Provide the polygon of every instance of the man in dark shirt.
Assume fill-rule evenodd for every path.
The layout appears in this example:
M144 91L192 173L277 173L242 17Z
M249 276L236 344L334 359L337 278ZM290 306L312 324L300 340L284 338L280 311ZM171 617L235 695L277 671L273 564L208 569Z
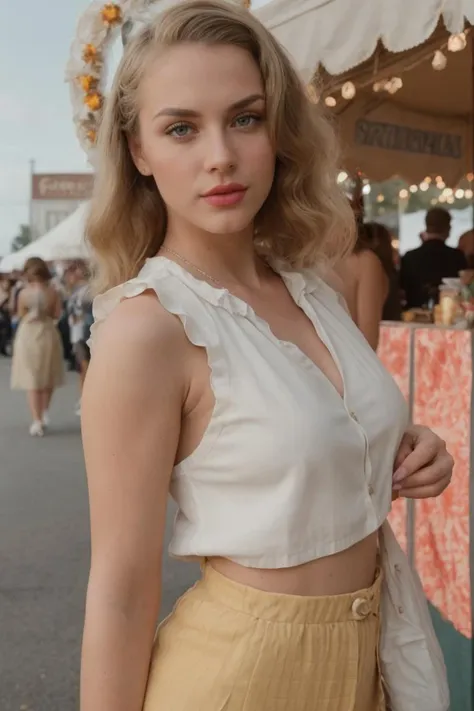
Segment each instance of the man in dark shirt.
M422 244L419 248L407 252L402 258L401 262L400 277L401 287L405 293L406 301L406 308L413 308L427 306L430 301L438 303L438 292L443 278L458 277L459 271L467 268L467 259L461 250L449 247L445 243L449 236L451 224L451 217L449 212L442 208L431 208L426 215L426 231L421 234Z

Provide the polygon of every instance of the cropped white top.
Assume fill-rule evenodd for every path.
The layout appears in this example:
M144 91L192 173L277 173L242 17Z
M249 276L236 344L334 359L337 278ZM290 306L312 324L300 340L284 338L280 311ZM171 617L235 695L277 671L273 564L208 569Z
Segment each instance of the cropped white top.
M163 256L148 260L138 277L97 298L94 305L95 328L123 298L134 296L152 288L164 308L179 317L191 343L206 348L215 403L212 417L199 447L172 472L171 493L179 506L169 553L179 557L223 556L248 567L279 568L294 566L346 549L380 528L391 507L393 464L401 438L408 424L407 409L403 396L344 308L337 294L314 273L280 272L294 301L304 310L338 365L344 382L344 399L319 368L293 344L276 339L268 325L244 301L195 277L179 265Z

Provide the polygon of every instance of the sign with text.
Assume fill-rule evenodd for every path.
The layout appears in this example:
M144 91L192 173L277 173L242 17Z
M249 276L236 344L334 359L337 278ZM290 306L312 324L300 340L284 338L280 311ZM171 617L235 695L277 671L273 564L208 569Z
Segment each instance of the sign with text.
M88 200L92 194L94 175L85 173L83 174L34 174L32 177L32 201L41 200L55 201L59 200L78 201Z
M414 153L458 160L462 155L462 136L454 134L417 129L406 126L362 119L358 119L355 124L355 141L357 145L381 149Z
M95 176L91 173L68 173L66 174L33 174L31 190L30 225L33 239L43 236L59 224L77 209L79 205L91 198Z

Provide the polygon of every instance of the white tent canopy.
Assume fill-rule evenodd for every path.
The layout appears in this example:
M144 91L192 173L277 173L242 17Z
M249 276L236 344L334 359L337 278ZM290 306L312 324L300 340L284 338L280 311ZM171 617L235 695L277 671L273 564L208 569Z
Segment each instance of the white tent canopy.
M368 59L373 54L379 39L390 52L401 52L422 44L433 33L441 17L450 33L462 32L465 19L474 24L474 0L468 0L337 0L272 0L263 5L255 1L254 13L277 38L291 56L306 80L310 79L320 62L330 74L340 74Z
M27 259L31 257L39 257L47 261L54 261L80 259L86 259L90 256L85 241L85 226L89 210L89 203L85 202L78 209L44 236L36 240L17 252L4 257L0 263L0 273L7 273L15 269L22 269Z

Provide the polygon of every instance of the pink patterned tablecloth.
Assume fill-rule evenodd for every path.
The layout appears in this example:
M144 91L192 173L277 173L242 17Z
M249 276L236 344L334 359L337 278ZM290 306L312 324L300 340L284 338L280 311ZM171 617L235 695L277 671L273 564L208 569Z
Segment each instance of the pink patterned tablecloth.
M379 356L393 376L407 399L413 386L413 421L430 427L446 440L449 450L456 460L452 485L440 498L432 500L417 501L415 511L415 563L428 599L466 637L472 637L470 574L469 569L469 499L472 372L472 332L466 331L387 324L382 326L379 350ZM406 502L398 501L394 505L390 520L401 545L406 548ZM410 342L412 338L414 372L410 375Z
M381 326L378 352L379 356L396 381L402 393L408 401L410 385L410 328L406 326L388 326ZM407 552L406 521L406 501L401 499L394 502L390 516L389 521L402 548Z
M428 599L451 621L458 631L468 637L472 635L470 575L469 564L469 496L472 371L472 335L470 331L426 329L416 329L415 334L415 368L414 421L429 426L447 442L448 449L455 459L455 465L452 484L440 498L416 502L416 526L415 559Z

